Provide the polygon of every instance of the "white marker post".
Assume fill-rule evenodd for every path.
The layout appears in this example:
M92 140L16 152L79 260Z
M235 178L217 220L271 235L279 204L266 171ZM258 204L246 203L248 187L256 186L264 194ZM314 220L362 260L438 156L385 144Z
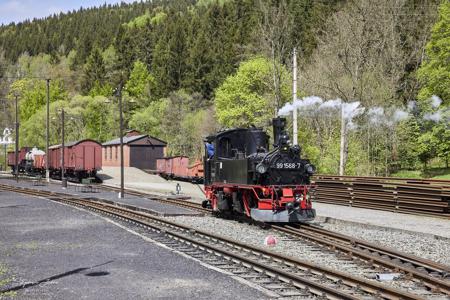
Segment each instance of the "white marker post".
M4 145L5 157L5 170L6 172L7 164L7 146L15 143L12 139L11 134L11 129L7 128L5 128L3 132L3 136L1 137L0 138L0 145Z

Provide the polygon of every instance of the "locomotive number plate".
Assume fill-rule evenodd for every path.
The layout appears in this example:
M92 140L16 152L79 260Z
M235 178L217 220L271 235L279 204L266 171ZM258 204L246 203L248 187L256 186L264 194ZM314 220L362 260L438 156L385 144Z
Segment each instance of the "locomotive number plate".
M276 168L279 169L297 169L301 168L302 163L276 163Z

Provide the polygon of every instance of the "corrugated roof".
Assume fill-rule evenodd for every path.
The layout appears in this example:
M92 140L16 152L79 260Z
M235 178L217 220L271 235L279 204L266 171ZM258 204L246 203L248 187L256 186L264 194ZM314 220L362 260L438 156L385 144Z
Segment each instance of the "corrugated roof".
M81 140L75 141L65 143L64 147L71 147L78 144L83 142L88 141L94 142L100 144L99 142L91 139L85 139ZM61 144L56 144L58 145L53 145L49 147L49 149L53 149L60 148L61 146Z
M127 144L134 141L138 140L147 136L148 135L135 135L137 136L132 136L128 137L124 136L123 139L123 143L126 144ZM101 145L103 146L116 145L120 144L120 138L117 138L106 142Z
M125 144L129 144L135 142L144 138L148 138L149 140L150 145L159 146L166 146L167 144L166 142L157 138L147 135L137 135L135 136L128 136L130 137L124 136L123 139L123 143ZM106 142L101 145L103 146L121 145L120 144L120 138L117 138Z

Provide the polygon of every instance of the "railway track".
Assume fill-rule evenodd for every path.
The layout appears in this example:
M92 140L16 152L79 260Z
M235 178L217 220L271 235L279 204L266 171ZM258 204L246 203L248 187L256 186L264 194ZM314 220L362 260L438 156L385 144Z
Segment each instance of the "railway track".
M131 195L167 204L179 206L185 208L191 209L203 213L207 214L211 213L211 209L203 208L201 204L190 201L188 201L189 197L175 197L171 198L167 197L154 195L147 193L140 192L128 189L125 189L125 193ZM106 185L101 185L101 187L107 190L118 192L120 191L120 188L112 186Z
M110 204L82 199L65 194L5 185L1 184L0 189L6 191L16 192L33 196L40 196L55 201L88 209L141 227L150 230L154 239L168 246L200 259L208 261L218 267L223 267L235 274L239 274L243 277L258 282L267 289L275 291L281 296L311 297L311 295L321 298L340 299L422 299L421 296L413 294L368 280L304 261L296 259L258 247L252 246L230 239L169 221L162 218Z
M289 226L271 226L274 230L289 238L296 238L302 240L307 240L328 250L342 254L355 260L363 261L372 267L375 267L395 273L400 273L404 276L411 278L424 285L431 290L439 292L450 296L450 267L440 264L436 262L405 253L389 248L378 245L335 232L311 225L300 225L299 227Z
M446 279L450 277L450 267L422 258L368 242L335 232L311 225L302 225L298 228L291 226L271 226L271 228L292 238L306 239L326 248L338 252L354 259L362 260L371 266L376 267L393 272L399 272L422 283L430 289L434 291L438 291L450 296L450 282ZM179 199L173 199L166 203L178 205L201 211L210 214L211 210L203 208L200 204ZM142 197L152 198L147 194L139 192L127 191L127 193Z
M410 277L422 282L429 288L433 290L438 290L449 295L450 285L447 278L450 278L450 267L438 263L433 261L395 250L395 249L384 247L359 239L311 225L302 225L298 228L293 226L278 226L272 225L271 228L281 233L289 235L291 237L305 239L321 245L323 247L337 251L351 257L365 261L369 265L389 270L393 272L400 272ZM210 209L203 208L200 204L179 199L174 199L164 203L177 205L200 211L204 213L211 213ZM154 197L144 193L128 190L127 193L137 196L144 197L154 200Z

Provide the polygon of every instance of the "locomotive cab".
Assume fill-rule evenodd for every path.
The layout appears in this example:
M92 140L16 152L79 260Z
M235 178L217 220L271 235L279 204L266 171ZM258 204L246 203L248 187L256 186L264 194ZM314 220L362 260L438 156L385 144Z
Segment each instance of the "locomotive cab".
M260 222L279 223L302 222L314 219L315 213L309 197L310 177L314 171L314 166L307 160L301 158L301 147L290 145L289 136L285 130L286 119L276 117L273 121L274 131L274 148L269 151L269 136L260 128L239 128L223 131L206 138L204 162L206 199L204 203L204 207L211 207L217 215L236 216L243 216Z
M249 172L249 163L247 158L254 154L267 151L269 138L265 132L259 128L252 128L248 129L242 128L238 128L221 132L216 135L207 137L206 142L212 146L215 154L211 156L206 150L205 153L205 184L209 184L215 182L247 184L253 184L253 177L251 172Z

